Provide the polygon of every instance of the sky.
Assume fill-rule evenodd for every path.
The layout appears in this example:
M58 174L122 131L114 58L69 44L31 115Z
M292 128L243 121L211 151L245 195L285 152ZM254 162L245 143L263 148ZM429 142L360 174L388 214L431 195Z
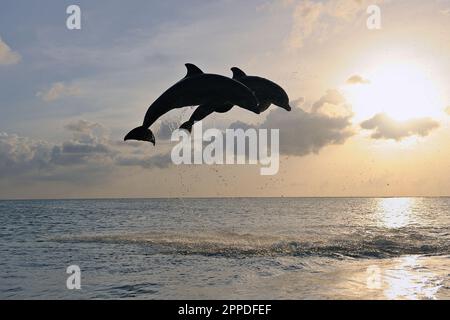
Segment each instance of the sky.
M140 0L54 1L1 0L0 9L0 199L27 198L182 197L275 196L450 196L450 1L386 0L284 0L148 1ZM152 126L158 141L156 148L147 143L123 143L123 135L141 123L148 107L162 92L184 76L186 62L194 63L205 71L231 76L230 67L238 66L249 74L266 77L278 83L288 92L294 110L289 113L273 106L260 116L236 107L230 113L213 115L205 120L203 126L208 128L255 127L280 129L280 170L276 176L261 176L258 165L173 165L169 156L173 143L169 141L171 131L189 118L192 108L170 111ZM74 3L81 8L81 30L68 30L66 8ZM381 29L367 28L368 5L380 7Z

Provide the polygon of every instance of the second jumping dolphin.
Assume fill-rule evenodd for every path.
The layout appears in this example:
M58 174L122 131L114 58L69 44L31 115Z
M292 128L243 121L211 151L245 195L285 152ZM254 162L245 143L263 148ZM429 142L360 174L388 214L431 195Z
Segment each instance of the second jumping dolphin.
M233 73L233 79L242 83L253 91L254 91L259 102L258 109L258 113L263 112L269 108L271 104L278 106L290 112L289 98L284 89L274 82L264 78L256 76L248 76L241 69L234 67L230 69ZM200 105L194 112L188 121L184 123L180 126L180 129L184 129L190 132L194 123L203 119L215 112L222 113L228 112L233 108L234 104L224 104L220 105L214 104L206 104L204 105Z

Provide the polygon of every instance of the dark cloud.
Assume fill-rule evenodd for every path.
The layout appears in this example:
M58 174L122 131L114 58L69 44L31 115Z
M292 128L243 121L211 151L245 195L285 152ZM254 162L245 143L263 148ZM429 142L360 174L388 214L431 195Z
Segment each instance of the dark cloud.
M111 140L106 130L101 124L83 120L66 124L65 129L72 133L72 138L60 144L54 144L43 141L37 141L15 135L0 134L0 172L1 176L22 175L33 175L51 180L58 170L64 167L65 175L71 175L76 179L82 179L85 173L95 179L95 171L107 172L121 166L125 167L134 166L148 169L155 168L166 168L171 166L170 153L150 155L146 145L140 143L135 145L127 144ZM304 155L317 152L326 145L344 143L346 139L352 135L349 116L333 117L320 113L308 113L299 108L295 108L291 113L277 109L271 112L260 127L270 129L280 129L280 152L289 155ZM345 101L337 91L331 90L315 104L318 109L323 103L341 103ZM170 139L173 130L177 128L178 124L174 122L162 122L157 135L163 140ZM254 127L239 121L229 127L246 129Z
M51 163L55 165L63 165L67 166L74 165L79 165L84 164L89 162L106 163L110 162L115 157L116 151L110 149L104 145L96 145L80 144L71 142L67 142L60 146L54 146L52 152Z
M280 129L280 153L285 155L304 156L313 153L317 153L323 148L329 145L343 144L346 140L354 134L351 128L351 120L352 114L348 108L345 98L338 90L330 89L317 101L312 105L311 112L306 112L297 105L304 102L303 98L293 104L298 106L288 113L280 109L276 109L270 112L264 122L256 127L270 129ZM235 129L240 128L245 130L251 128L255 128L255 126L238 121L228 127ZM328 107L342 109L341 112L331 114L321 111L327 111Z
M229 129L233 129L235 130L237 129L241 129L245 130L253 128L257 128L257 126L256 126L242 122L243 121L236 121L228 126Z
M70 176L74 180L96 179L96 172L103 175L114 169L114 165L119 166L139 166L145 168L166 168L171 162L168 155L146 156L148 151L142 155L138 147L149 147L140 145L126 146L129 148L123 148L124 144L110 139L102 125L83 120L67 124L64 128L72 133L72 139L59 144L53 144L43 141L38 141L16 135L9 135L5 133L0 133L0 177L34 176L36 179L59 180L61 176L61 169L65 168L63 177Z
M369 84L370 82L369 80L365 79L362 76L358 75L354 75L347 79L347 84Z
M343 144L348 138L352 136L350 116L338 117L331 117L323 114L306 112L299 108L294 108L290 113L277 109L270 112L266 120L258 127L269 129L280 129L280 153L286 155L303 156L312 153L318 153L320 150L328 145L339 144ZM239 128L246 129L256 127L242 122L235 122L229 127L234 129Z
M72 142L65 142L62 146L62 150L64 153L73 154L78 154L83 153L81 154L103 153L109 153L110 151L109 147L103 144L88 144L75 142L71 141Z
M407 137L416 135L424 137L428 135L434 129L439 128L439 123L430 118L423 118L413 119L406 121L397 121L384 114L377 114L372 118L361 123L361 128L368 130L373 130L371 137L374 139L391 139L399 141Z
M160 126L158 131L157 136L159 140L170 140L172 135L172 132L177 129L178 129L179 125L180 124L174 121L170 122L166 121L163 121Z
M2 177L14 175L18 175L31 170L44 170L48 167L52 157L51 147L48 143L41 141L36 141L26 138L20 137L16 135L9 135L5 133L0 133L0 176Z
M80 121L72 122L65 126L67 130L72 132L73 136L71 140L64 142L60 145L55 145L52 150L52 156L51 163L58 165L77 165L89 162L106 163L111 162L117 152L114 148L114 143L110 141L105 129L101 124L91 122L84 120L78 120Z
M156 155L147 157L125 156L117 157L115 163L120 166L137 166L148 169L153 168L158 168L163 169L169 167L172 163L170 156L170 154L160 154Z
M335 144L343 144L353 133L350 129L351 123L350 116L344 117L330 117L326 115L306 112L299 108L293 110L288 115L282 110L277 110L270 113L262 127L273 128L280 128L280 152L284 154L302 156L311 153L318 153L324 146Z

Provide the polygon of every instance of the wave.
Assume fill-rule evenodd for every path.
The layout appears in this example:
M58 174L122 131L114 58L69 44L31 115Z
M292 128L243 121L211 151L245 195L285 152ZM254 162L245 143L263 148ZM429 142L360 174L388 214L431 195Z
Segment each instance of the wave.
M345 239L340 238L315 241L284 237L272 236L261 236L249 234L242 234L226 232L212 234L197 234L193 233L184 235L167 233L92 235L54 238L49 240L60 242L75 242L109 244L132 244L150 246L155 253L166 254L197 255L234 257L253 256L321 256L337 258L382 258L395 257L403 255L450 255L450 242L444 238L440 240L434 237L418 236L416 234L379 236L355 235L349 236Z

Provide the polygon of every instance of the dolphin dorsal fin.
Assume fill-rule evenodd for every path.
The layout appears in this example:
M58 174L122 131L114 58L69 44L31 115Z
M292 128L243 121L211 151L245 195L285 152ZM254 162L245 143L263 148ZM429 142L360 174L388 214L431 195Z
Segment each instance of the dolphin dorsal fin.
M186 78L198 75L203 74L203 71L199 68L193 64L189 63L186 63L185 65L187 69L187 75L184 77Z
M233 73L233 79L237 79L242 78L247 76L245 72L240 69L236 67L232 67L234 68L231 68L231 70Z

